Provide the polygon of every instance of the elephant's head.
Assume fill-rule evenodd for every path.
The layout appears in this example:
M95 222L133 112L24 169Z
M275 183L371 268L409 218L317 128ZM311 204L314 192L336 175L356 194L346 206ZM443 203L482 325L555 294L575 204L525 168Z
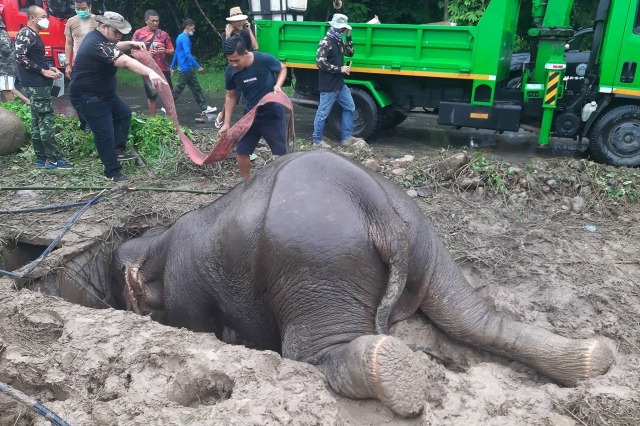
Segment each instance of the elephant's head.
M149 315L152 319L161 323L166 323L165 315L163 279L164 267L163 253L157 251L154 243L157 237L165 232L166 228L155 228L146 232L142 237L126 241L119 246L114 252L112 264L112 287L116 301L120 306L141 315Z

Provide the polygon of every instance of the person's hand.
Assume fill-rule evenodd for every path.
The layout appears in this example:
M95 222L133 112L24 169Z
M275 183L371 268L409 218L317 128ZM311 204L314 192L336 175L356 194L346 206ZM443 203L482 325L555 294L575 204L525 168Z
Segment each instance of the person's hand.
M273 91L274 93L278 93L282 91L281 87L279 85L275 85Z
M164 80L160 75L153 71L151 71L148 75L148 77L153 87L157 90L161 85L165 85L168 83L164 81Z
M47 78L54 79L58 78L58 74L57 70L55 71L50 70L52 69L42 69L41 73L42 73L43 76Z
M224 123L220 129L218 131L218 135L219 139L224 137L226 134L230 127L228 124Z
M146 45L144 42L138 41L133 41L129 42L131 43L130 45L132 49L137 49L145 51L147 50Z
M205 71L203 67L200 67L196 70L200 73L203 74Z
M65 76L68 78L66 79L71 79L72 68L71 65L67 65L65 69Z
M233 31L233 27L230 23L228 24L227 24L225 28L225 32L226 38L229 38L231 35Z
M243 24L243 28L248 29L250 28L250 22L247 20L245 20Z
M347 66L345 65L340 68L341 73L349 75L350 73L350 66Z
M162 46L157 47L155 50L158 54L159 53L164 54L166 52L166 48Z

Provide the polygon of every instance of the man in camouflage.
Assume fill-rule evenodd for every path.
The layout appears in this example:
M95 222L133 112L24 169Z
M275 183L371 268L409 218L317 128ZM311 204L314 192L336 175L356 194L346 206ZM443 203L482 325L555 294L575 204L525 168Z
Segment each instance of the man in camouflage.
M13 43L6 29L6 26L0 16L0 91L6 102L14 99L14 95L19 97L24 102L28 104L29 100L23 95L15 89L16 62L14 56L14 52Z
M15 48L15 58L18 65L17 69L19 79L30 99L30 109L32 118L31 133L31 139L36 155L36 167L42 167L50 170L69 169L73 167L60 157L59 149L55 139L55 120L52 103L51 87L53 79L62 77L62 73L55 68L48 66L45 56L45 46L39 34L42 29L47 29L49 24L45 10L36 6L29 6L27 13L28 25L20 30L16 37Z

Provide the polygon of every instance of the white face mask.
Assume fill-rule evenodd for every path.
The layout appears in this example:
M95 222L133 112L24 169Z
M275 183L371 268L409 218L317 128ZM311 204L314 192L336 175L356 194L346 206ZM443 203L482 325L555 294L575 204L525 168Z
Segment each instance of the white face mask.
M195 31L189 31L188 34L189 36L193 36L194 32Z
M46 18L44 18L37 21L37 25L43 29L47 29L49 25L49 20Z

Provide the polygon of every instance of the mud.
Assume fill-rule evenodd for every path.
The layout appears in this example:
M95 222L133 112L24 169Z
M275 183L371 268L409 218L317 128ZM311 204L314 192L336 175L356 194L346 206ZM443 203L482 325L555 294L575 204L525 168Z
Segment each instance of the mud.
M0 380L38 399L73 425L228 424L334 424L551 425L640 424L640 210L638 204L607 198L594 191L584 198L584 205L571 204L577 181L584 189L592 166L570 168L565 161L535 159L533 163L510 165L523 175L534 174L540 178L506 194L478 185L466 191L459 183L464 176L445 178L441 155L423 155L411 165L373 152L366 154L349 153L353 158L375 157L380 172L407 188L408 174L440 169L428 187L416 188L417 203L433 224L472 285L501 312L513 319L537 325L567 337L582 338L598 335L611 339L617 347L616 363L608 373L571 388L562 387L521 364L450 340L419 314L392 327L393 334L408 343L427 348L432 355L420 354L429 382L423 415L414 419L400 419L375 400L355 401L332 393L323 375L313 366L284 359L274 352L262 352L220 342L214 336L166 327L131 313L108 308L89 308L41 293L44 289L20 289L52 274L70 271L69 259L98 245L108 254L117 232L173 222L180 214L213 201L217 196L177 193L112 192L105 200L86 212L64 237L58 249L25 280L0 279ZM46 245L56 236L73 212L0 216L0 239ZM182 173L166 184L175 188L228 188L239 180L232 159L214 168ZM65 192L53 197L45 191L9 192L0 192L0 210L89 199L94 193ZM47 422L7 397L0 394L0 424L43 425ZM252 173L259 173L260 161L269 156L263 152ZM557 179L558 186L548 187L546 183ZM151 182L139 181L131 184L150 186ZM622 173L612 168L611 175Z

